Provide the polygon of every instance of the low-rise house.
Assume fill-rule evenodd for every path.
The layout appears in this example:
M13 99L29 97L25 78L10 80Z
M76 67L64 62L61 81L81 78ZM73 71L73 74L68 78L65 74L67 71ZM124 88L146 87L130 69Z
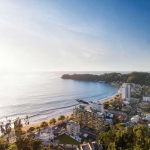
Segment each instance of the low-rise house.
M114 116L114 114L110 113L106 113L106 118L111 118L111 120Z
M138 122L140 118L140 116L136 115L132 117L131 120L132 123L138 123Z
M143 96L143 101L150 102L150 96Z
M131 101L133 101L137 103L139 102L139 99L131 97L130 100Z
M121 121L124 121L127 117L124 115L118 115L118 119Z
M107 119L107 117L104 121L104 124L108 124L112 125L113 123L112 119Z
M145 119L149 121L150 121L150 114L146 114L146 115Z
M102 145L94 141L95 142L85 143L87 144L82 144L76 149L79 150L103 150L103 149Z
M92 149L93 150L103 150L102 144L100 144L94 141L95 142L91 142L89 143Z
M123 101L123 104L128 105L130 104L129 101Z

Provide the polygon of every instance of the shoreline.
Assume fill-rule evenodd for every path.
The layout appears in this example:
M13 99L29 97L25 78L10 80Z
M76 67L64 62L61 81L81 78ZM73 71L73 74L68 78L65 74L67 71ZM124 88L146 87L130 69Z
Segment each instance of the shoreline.
M72 111L74 106L79 105L79 103L75 105L70 105L73 107L67 107L67 109L65 110L64 108L66 108L65 106L63 109L61 110L64 110L57 113L58 114L54 113L54 114L49 113L48 117L41 118L40 115L39 117L38 115L36 120L31 117L31 121L30 119L30 115L29 117L30 125L28 126L27 127L24 123L24 117L20 117L20 118L22 121L23 126L23 130L32 126L35 127L39 126L41 122L45 121L48 122L50 122L48 121L52 118L57 118L61 115L67 116L68 115L73 113L73 111ZM105 102L109 101L118 94L119 94L120 89L119 87L118 91L115 91L117 92L111 95L106 97L107 98L102 98L98 100L92 100L93 102L95 101L99 102L103 104ZM13 129L13 120L15 120L15 118L12 118L14 119L10 118L11 119L12 119L12 126ZM111 85L110 83L106 83L109 84ZM115 87L116 86L112 85L113 86ZM4 120L3 122L5 122Z
M98 101L102 104L104 104L106 102L111 102L109 101L115 97L117 96L115 95L121 94L121 87L117 90L119 91L115 94L106 98L102 99L102 101Z
M32 122L32 123L28 125L24 125L22 129L23 130L27 130L31 127L35 127L35 128L39 126L40 126L41 122L46 121L44 122L48 122L48 126L50 126L48 127L53 126L49 124L50 119L55 118L57 120L56 124L60 122L59 120L58 122L58 119L60 115L64 115L66 118L68 115L70 119L71 115L73 112L67 112L63 114L59 114L55 116L53 116L48 119L36 122ZM113 95L108 98L106 98L100 102L102 103L100 104L104 104L106 102L110 102L110 100L114 98L116 95L122 93L120 91L120 87L117 93Z
M71 112L67 112L69 113L63 114L58 115L55 117L54 116L48 119L42 121L36 122L32 122L31 124L27 125L23 125L22 130L25 131L29 129L31 127L35 127L33 128L40 127L40 124L45 121L46 122L47 122L49 127L52 126L53 126L53 124L49 124L50 119L54 118L56 119L56 123L54 124L60 123L58 122L62 122L58 120L58 119L60 115L64 115L66 119L67 115L70 119L72 113Z

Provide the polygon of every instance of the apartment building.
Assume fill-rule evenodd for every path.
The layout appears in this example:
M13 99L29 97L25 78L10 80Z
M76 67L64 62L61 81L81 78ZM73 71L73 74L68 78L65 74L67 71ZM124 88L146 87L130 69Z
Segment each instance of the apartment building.
M86 109L85 106L81 105L79 106L74 108L73 110L74 120L82 125L86 126L95 130L99 132L103 130L104 121L104 117L103 113L96 111L98 110L92 109L91 111Z
M75 136L79 134L80 132L80 125L77 123L73 121L71 121L67 124L66 129L67 127L67 132L71 135Z
M126 98L130 99L131 95L131 89L130 84L124 83L122 86L122 99L126 99Z

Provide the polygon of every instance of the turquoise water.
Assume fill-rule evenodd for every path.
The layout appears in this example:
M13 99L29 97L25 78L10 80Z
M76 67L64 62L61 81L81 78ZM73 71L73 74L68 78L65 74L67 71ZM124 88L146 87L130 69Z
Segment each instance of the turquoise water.
M62 79L61 77L65 72L42 72L40 73L1 73L0 76L0 119L7 117L14 118L19 117L23 118L26 114L30 116L30 121L35 122L46 119L50 118L50 117L69 112L71 112L73 107L78 103L74 100L77 98L89 101L90 100L101 100L109 96L116 94L119 89L111 85L103 83L95 82L88 82L69 80ZM93 74L100 74L104 72L87 72ZM80 73L88 73L86 72L77 72ZM72 71L67 73L73 73Z

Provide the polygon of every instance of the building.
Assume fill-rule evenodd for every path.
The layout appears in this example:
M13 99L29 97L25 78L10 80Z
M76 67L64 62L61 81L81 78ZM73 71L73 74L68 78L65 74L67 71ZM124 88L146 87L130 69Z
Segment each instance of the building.
M140 116L136 115L137 116L134 116L131 118L131 122L134 123L138 123L138 122L140 118Z
M104 108L103 104L99 103L95 103L93 101L92 105L92 108L99 112L104 113Z
M124 115L120 115L122 114L118 115L118 119L121 121L127 120L125 119L128 118Z
M146 114L146 115L145 119L149 121L150 121L150 114Z
M67 125L66 127L67 129L68 134L75 136L79 134L80 132L80 125L73 121L70 121Z
M131 95L131 89L130 84L126 83L125 82L122 86L122 99L126 99L126 98L130 99Z
M73 110L74 120L84 126L86 126L93 129L98 132L102 131L103 130L104 120L104 115L100 112L92 108L92 110L90 111L85 108L85 106L81 105L79 107L75 107Z
M145 101L150 102L150 96L143 96L143 101Z
M104 124L108 124L113 125L113 123L112 119L108 119L106 118L104 122Z
M81 147L76 149L78 150L103 150L102 144L100 144L94 141L95 142L85 143L87 144L82 144L78 147Z
M41 139L43 141L54 141L54 136L52 128L51 128L49 132L49 129L42 131L40 131L40 134L35 136L35 138Z

